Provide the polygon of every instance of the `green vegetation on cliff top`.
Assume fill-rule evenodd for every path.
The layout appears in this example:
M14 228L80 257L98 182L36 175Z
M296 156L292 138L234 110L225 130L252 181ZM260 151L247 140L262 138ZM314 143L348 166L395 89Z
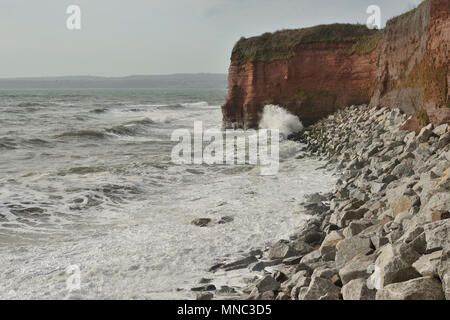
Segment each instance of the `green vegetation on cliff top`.
M238 65L253 61L263 61L286 60L292 57L293 50L297 45L310 43L325 42L353 42L356 47L352 49L353 52L347 54L357 53L361 54L365 54L375 49L377 42L373 39L381 39L382 31L369 29L364 25L356 24L333 24L329 25L321 25L309 28L289 30L283 30L272 33L266 33L257 37L247 38L241 38L236 44L233 50L233 63Z

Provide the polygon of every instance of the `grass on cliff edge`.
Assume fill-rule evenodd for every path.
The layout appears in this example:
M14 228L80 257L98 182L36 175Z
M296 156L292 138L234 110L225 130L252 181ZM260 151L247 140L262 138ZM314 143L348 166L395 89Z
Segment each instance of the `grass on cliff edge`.
M272 33L266 33L257 37L247 38L241 38L236 44L233 50L233 63L238 65L254 61L259 61L288 60L292 55L292 51L297 45L301 44L321 42L340 42L345 41L357 43L361 40L364 41L354 51L358 52L359 48L363 48L362 52L369 52L376 48L376 45L368 46L364 44L369 40L375 37L381 37L382 32L379 30L372 30L361 24L332 24L330 25L321 25L309 28L289 30L283 30ZM374 40L369 43L373 44Z

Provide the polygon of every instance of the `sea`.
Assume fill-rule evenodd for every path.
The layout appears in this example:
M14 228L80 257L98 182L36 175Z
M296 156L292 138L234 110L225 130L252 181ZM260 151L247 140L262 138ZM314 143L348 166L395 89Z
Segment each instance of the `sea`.
M307 194L331 191L335 178L328 172L318 168L323 164L319 160L299 157L302 147L299 143L280 138L280 167L277 175L263 176L256 164L179 164L172 161L171 152L178 142L171 139L173 132L179 129L193 130L195 121L201 121L204 128L221 130L222 120L221 108L227 93L225 89L67 89L46 90L0 90L0 299L195 299L195 294L191 290L200 278L215 278L215 285L241 286L242 272L212 274L207 271L214 264L239 258L251 250L266 247L280 239L285 239L310 217L302 213L302 204ZM292 116L273 108L265 117L265 127L289 132ZM200 218L210 219L211 223L204 228L191 223Z

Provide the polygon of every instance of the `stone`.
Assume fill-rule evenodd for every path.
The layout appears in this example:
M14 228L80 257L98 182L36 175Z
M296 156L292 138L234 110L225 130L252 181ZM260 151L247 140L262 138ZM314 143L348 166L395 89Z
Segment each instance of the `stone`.
M371 190L372 194L377 194L386 189L387 185L386 183L373 182L372 184L371 182Z
M196 299L197 300L201 301L212 300L214 296L214 294L210 292L205 292L207 293L201 293L197 294Z
M282 260L282 263L285 265L297 265L301 260L303 256L296 256L292 257Z
M371 242L369 238L363 238L356 236L351 238L340 241L336 246L337 250L336 255L336 267L340 268L350 261L356 256L360 254L366 254L372 251Z
M340 231L332 231L331 233L327 235L322 244L319 250L323 260L326 261L333 261L335 260L336 250L336 246L340 241L344 239L344 237Z
M314 251L306 255L301 259L301 263L304 264L308 265L320 261L322 257L320 250L319 249Z
M436 143L436 148L438 149L442 149L449 144L450 140L450 131L441 136L437 144ZM449 160L450 162L450 159L446 158Z
M280 292L277 296L275 300L280 301L290 300L290 296L287 294L283 292Z
M419 254L415 257L416 259L409 259L409 253L403 252L391 244L388 244L381 249L381 252L375 262L375 269L376 273L371 277L376 285L376 287L382 288L387 285L398 282L406 281L412 279L417 278L421 276L411 264L418 258Z
M431 221L433 222L442 221L440 220L450 219L450 212L446 210L440 210L438 211L434 211L432 214L432 216Z
M340 300L340 288L334 285L332 281L324 278L317 277L313 278L308 288L299 293L299 300Z
M269 250L268 257L271 260L280 259L284 259L298 255L298 251L293 248L288 242L282 240L278 242Z
M416 262L414 262L412 266L424 277L428 276L437 277L438 273L438 266L441 260L442 254L442 250L438 251L437 251L430 254L421 256Z
M445 134L448 130L448 124L443 124L439 126L438 126L433 130L433 134L438 135L436 136L441 136Z
M207 226L210 224L212 220L208 218L200 218L193 220L191 223L196 226L202 227L206 227Z
M216 289L215 285L211 284L205 284L207 285L191 288L191 291L215 291Z
M391 284L378 291L376 295L376 300L444 300L445 298L442 287L441 283L438 279L431 277L423 277L403 282Z
M361 220L357 221L354 221L350 222L349 226L344 229L343 234L345 238L349 238L351 237L359 234L366 229L373 225L374 224L370 221Z
M276 271L273 275L273 277L276 281L280 283L280 284L288 280L289 279L287 275L284 272L280 271Z
M399 214L408 211L417 203L417 199L406 196L402 196L395 199L390 203L390 207L393 213L394 218Z
M429 139L433 134L433 124L430 124L423 128L422 129L417 137L418 142L420 143L424 143L428 141Z
M234 288L227 286L221 286L221 288L220 289L216 291L216 294L224 296L234 295L237 294L236 290Z
M370 277L371 273L371 268L374 264L377 258L376 254L368 255L362 254L357 256L349 262L343 267L339 270L339 274L342 282L344 285L355 279L361 278L366 279Z
M291 294L292 289L296 286L300 288L305 286L309 286L310 280L309 274L307 271L303 270L294 274L290 279L286 281L281 284L281 290L290 294ZM298 297L298 292L297 295Z
M444 221L439 221L428 224L424 226L424 230L426 242L426 253L430 253L434 251L441 250L449 243L450 235L450 220L442 220Z
M249 268L251 271L255 271L258 272L263 270L267 267L278 265L282 263L282 260L280 259L276 259L278 260L260 261L259 261L250 265Z
M223 265L223 267L225 271L229 271L241 269L246 268L251 264L256 262L259 260L254 256L250 256L235 261L231 263Z
M375 300L376 296L376 290L368 288L366 279L354 279L344 285L341 292L344 300Z
M229 223L234 221L234 218L230 216L223 216L225 217L221 217L221 219L216 223L220 224L224 224Z
M277 291L280 287L280 283L273 278L272 276L268 275L266 275L261 279L256 282L255 287L258 291L261 294L268 291Z

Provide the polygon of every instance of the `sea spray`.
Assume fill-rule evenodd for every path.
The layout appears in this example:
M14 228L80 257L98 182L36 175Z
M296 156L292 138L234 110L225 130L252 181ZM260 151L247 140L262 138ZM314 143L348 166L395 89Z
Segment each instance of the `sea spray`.
M286 138L291 134L303 130L303 125L297 116L290 113L286 110L277 105L265 105L261 120L259 124L259 129L278 129L281 135L282 135Z

